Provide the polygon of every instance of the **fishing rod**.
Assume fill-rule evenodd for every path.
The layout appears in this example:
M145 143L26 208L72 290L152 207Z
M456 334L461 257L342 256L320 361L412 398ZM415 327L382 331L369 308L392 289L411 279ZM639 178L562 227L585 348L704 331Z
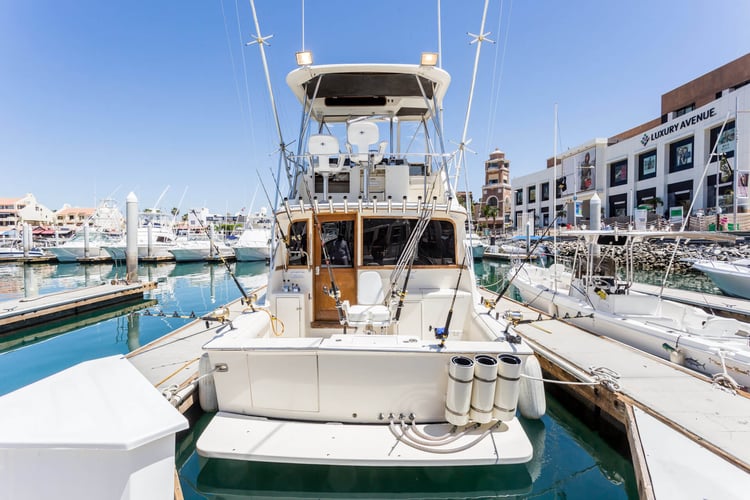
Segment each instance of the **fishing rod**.
M557 215L553 221L547 227L535 244L527 252L525 260L520 264L514 274L506 284L500 293L498 294L497 299L490 304L489 312L493 310L499 300L506 292L514 280L530 257L547 234L556 224L561 215Z
M464 248L464 254L458 276L451 303L446 320L445 325L443 329L436 329L436 337L441 338L441 347L443 347L449 335L449 329L452 318L455 303L463 271L465 266L469 249Z
M322 226L320 222L318 210L316 204L317 199L314 201L306 181L302 182L305 192L310 203L311 210L313 217L313 223L317 231L321 244L321 256L325 263L329 277L331 289L324 287L323 291L335 300L336 309L340 324L345 326L347 322L345 314L343 311L343 305L340 294L340 290L336 284L331 262L330 257L326 248L323 233Z
M397 323L400 318L401 313L404 303L407 292L407 288L409 280L413 265L413 256L410 261L404 281L403 286L399 293L399 300L395 314L394 318Z
M244 303L250 305L252 308L252 301L238 280L234 273L233 273L229 264L222 256L218 247L211 236L194 209L191 211L196 218L201 229L205 232L209 239L210 244L216 252L220 260L225 266L227 270L243 297Z
M289 244L283 229L279 223L275 213L275 211L272 207L271 211L272 211L275 226L278 227L282 240L288 248ZM258 173L259 180L264 193L269 204L272 203L269 195L266 189L262 179ZM291 223L291 214L286 204L284 204L285 209L288 217Z

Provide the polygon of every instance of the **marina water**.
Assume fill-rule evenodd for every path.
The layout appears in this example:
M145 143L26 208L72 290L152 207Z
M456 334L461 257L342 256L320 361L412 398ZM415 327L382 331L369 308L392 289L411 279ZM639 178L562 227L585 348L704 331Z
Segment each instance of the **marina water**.
M203 459L195 453L195 441L211 415L203 415L184 436L178 436L176 459L184 497L190 499L282 497L303 498L374 498L631 498L638 498L634 471L626 450L617 450L603 437L598 422L580 414L578 409L563 397L558 398L547 391L547 415L538 421L521 420L534 446L534 457L529 464L507 467L373 468L287 465ZM126 353L156 339L242 295L223 264L185 263L164 263L139 266L139 276L143 280L158 282L158 287L147 295L147 300L126 310L106 311L0 338L0 396L85 360ZM111 264L39 264L31 265L0 263L0 301L94 285L124 276L125 268ZM480 283L496 290L503 287L507 263L484 260L474 265ZM264 283L268 267L262 263L237 263L231 265L240 283L248 291ZM682 285L669 281L672 285L712 292L709 280L690 274ZM660 276L643 274L638 280L660 285Z

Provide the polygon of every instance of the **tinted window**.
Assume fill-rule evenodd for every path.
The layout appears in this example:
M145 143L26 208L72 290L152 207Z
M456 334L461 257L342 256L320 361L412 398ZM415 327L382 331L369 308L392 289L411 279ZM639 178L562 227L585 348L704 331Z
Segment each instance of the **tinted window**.
M405 248L411 233L416 225L417 219L365 218L363 224L363 265L395 265ZM428 225L421 237L413 261L414 265L442 265L455 263L455 240L453 224L449 221L432 220Z

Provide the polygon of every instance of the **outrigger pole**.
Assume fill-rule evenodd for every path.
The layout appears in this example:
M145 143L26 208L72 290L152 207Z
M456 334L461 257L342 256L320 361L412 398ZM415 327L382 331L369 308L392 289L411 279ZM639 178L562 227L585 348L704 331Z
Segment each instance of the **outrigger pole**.
M250 0L250 3L257 35L250 35L255 39L251 42L246 43L246 45L257 44L259 48L270 99L279 141L280 154L284 160L280 159L276 178L280 178L281 164L283 160L288 181L291 186L292 176L289 167L286 151L286 144L284 141L277 110L270 78L270 74L264 48L268 41L273 35L263 37L261 33L258 18L255 7L254 0ZM273 209L277 206L279 201L277 195Z

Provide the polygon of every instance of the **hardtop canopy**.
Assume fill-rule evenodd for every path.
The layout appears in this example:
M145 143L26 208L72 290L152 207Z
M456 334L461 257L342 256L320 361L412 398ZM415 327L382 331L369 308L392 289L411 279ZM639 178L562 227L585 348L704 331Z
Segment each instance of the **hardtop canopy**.
M450 81L450 75L440 68L416 65L392 64L345 64L337 65L305 66L290 72L287 77L287 83L302 104L312 102L312 117L318 121L343 122L353 117L370 116L396 117L400 120L419 121L430 118L433 104L428 104L434 97L439 108Z

